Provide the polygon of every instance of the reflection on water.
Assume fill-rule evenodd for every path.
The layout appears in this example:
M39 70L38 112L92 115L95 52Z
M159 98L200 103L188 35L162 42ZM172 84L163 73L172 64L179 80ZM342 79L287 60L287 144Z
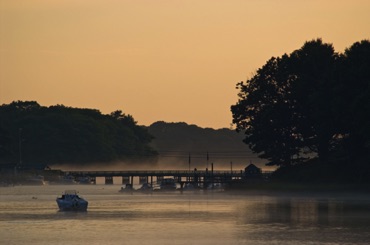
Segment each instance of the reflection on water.
M169 244L173 245L188 244L329 244L367 244L370 239L370 199L365 195L286 195L267 194L259 195L213 192L181 193L177 192L145 194L136 193L132 195L118 193L119 188L115 186L93 185L89 186L74 186L89 202L88 212L59 212L54 198L65 190L72 186L14 187L0 188L0 243L5 244L153 244Z
M244 227L246 232L243 235L246 240L251 240L258 239L263 236L267 236L270 242L281 242L295 244L327 244L367 244L370 239L370 203L368 199L357 199L337 197L336 198L308 197L275 197L264 198L264 201L258 200L251 202L245 202L241 207L242 213L239 220L240 226Z
M370 208L369 201L359 200L346 200L314 198L284 198L274 197L264 201L251 203L247 202L244 207L242 217L246 219L245 222L250 223L259 224L263 223L268 224L283 224L294 227L295 226L304 226L321 227L332 226L341 227L348 226L352 227L365 225L369 223L369 217L363 214L370 214Z

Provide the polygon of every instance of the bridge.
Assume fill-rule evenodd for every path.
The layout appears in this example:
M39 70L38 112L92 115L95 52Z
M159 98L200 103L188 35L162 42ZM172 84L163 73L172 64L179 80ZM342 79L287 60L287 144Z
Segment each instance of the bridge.
M245 172L241 171L219 171L199 170L193 169L195 170L165 170L143 171L68 171L64 174L72 176L76 179L78 179L86 177L90 178L92 183L96 184L96 178L101 177L105 178L105 184L113 184L113 178L118 177L122 178L122 184L134 184L134 178L138 178L140 184L147 183L153 184L161 182L165 178L173 178L178 183L182 186L186 183L193 183L205 186L209 183L226 183L233 180L238 180L242 179L246 177ZM261 173L265 176L270 173Z

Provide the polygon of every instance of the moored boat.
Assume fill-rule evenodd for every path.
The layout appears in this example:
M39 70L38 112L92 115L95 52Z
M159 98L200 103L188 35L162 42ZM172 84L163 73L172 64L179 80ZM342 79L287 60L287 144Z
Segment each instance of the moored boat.
M199 191L200 189L198 185L194 183L186 183L183 187L183 189L181 190L186 191Z
M81 197L77 194L77 191L73 190L66 190L61 197L57 197L56 201L60 210L63 211L86 211L88 206L88 201Z
M149 183L144 183L138 190L138 191L145 192L152 192L153 190L153 188L151 184Z
M224 190L224 185L221 183L209 183L209 185L207 187L208 190Z
M162 180L160 184L160 190L176 190L177 188L177 186L175 180L172 178L166 178Z
M92 184L93 182L91 178L92 177L86 176L82 177L81 177L77 179L77 183L82 184Z

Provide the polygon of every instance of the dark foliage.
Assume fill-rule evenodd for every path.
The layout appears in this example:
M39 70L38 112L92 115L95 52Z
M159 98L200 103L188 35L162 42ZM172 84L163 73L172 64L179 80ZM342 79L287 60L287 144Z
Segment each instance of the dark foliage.
M368 175L370 167L369 162L370 156L370 42L366 40L355 43L342 54L335 53L332 45L323 43L321 39L316 39L305 43L300 49L277 58L271 58L251 79L237 84L239 100L231 109L233 116L233 122L239 131L245 132L245 143L262 158L268 159L270 165L281 166L280 173L296 165L295 170L304 169L308 171L302 164L308 157L315 158L320 167L320 175L328 177L334 171L323 171L324 168L330 169L334 167L343 170L349 168L355 169L353 176Z
M62 105L44 107L33 101L18 101L0 107L0 162L4 163L25 164L41 163L52 164L72 163L77 164L99 163L139 158L152 158L157 154L149 145L152 139L146 128L137 125L132 116L123 114L120 110L108 115L103 115L97 110L66 107Z

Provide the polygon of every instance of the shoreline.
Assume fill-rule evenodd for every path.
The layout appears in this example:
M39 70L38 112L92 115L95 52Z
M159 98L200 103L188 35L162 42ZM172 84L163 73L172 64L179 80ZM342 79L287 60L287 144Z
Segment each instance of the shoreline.
M291 194L296 195L307 194L334 195L342 195L351 194L368 195L370 199L370 185L368 184L364 185L356 184L330 183L293 183L271 182L264 182L262 183L235 183L225 189L225 192L232 193L255 194Z

